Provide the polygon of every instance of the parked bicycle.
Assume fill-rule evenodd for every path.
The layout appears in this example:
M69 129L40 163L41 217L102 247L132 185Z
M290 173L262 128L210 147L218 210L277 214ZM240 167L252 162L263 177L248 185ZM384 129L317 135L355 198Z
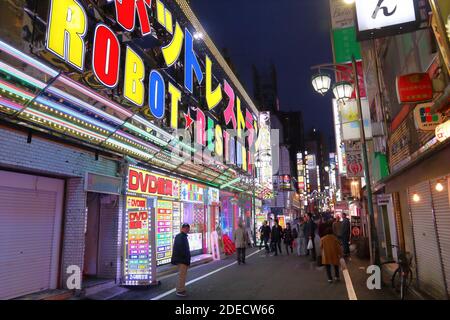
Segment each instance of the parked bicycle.
M411 268L412 257L408 257L408 253L402 251L400 247L396 245L390 245L394 248L398 248L397 257L398 257L397 261L393 260L384 262L380 265L390 264L394 263L397 264L397 267L391 278L391 283L392 287L396 292L400 294L400 299L404 300L407 294L409 287L412 282L412 276L413 276Z

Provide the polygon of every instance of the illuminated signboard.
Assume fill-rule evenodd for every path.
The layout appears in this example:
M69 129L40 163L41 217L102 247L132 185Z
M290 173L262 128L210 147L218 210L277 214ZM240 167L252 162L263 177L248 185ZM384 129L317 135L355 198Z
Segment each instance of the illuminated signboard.
M450 120L449 120L444 123L436 127L435 133L436 137L439 142L443 142L449 138L450 138Z
M346 174L346 166L344 165L345 161L345 149L342 137L342 129L339 110L339 104L338 104L336 99L333 99L333 111L335 130L336 147L337 153L337 163L339 174Z
M257 169L258 171L259 183L269 190L273 190L273 183L272 179L273 175L272 160L271 152L272 154L271 138L271 129L270 112L261 112L259 115L259 135L257 140L256 149L256 159L260 164Z
M415 30L419 27L420 19L418 0L356 0L356 10L358 33L358 40L366 40L372 38L383 37L411 31Z
M146 284L151 282L151 274L150 270L151 266L151 249L149 241L149 235L151 228L149 216L149 210L146 198L127 196L126 209L126 213L125 252L126 256L124 268L125 266L125 283L129 285L140 284Z
M202 233L189 233L188 235L188 239L189 247L190 251L194 251L201 250L203 247L202 241L203 237L202 238Z
M160 265L169 263L172 255L173 228L172 202L168 201L159 200L157 201L156 222L156 255L157 265Z
M128 181L127 185L129 194L139 194L146 195L159 196L167 198L174 198L178 199L180 192L180 184L179 180L167 177L152 173L152 172L130 166L128 170Z
M205 187L199 184L194 183L182 180L181 185L181 191L180 198L182 201L191 202L197 202L202 203L204 202L205 192Z
M46 33L46 49L79 73L92 73L90 84L97 90L120 92L120 97L115 97L122 104L126 104L152 120L159 120L166 126L176 130L181 129L193 130L190 137L200 154L204 146L211 157L228 164L236 162L233 155L239 155L238 167L243 171L252 172L249 162L253 157L253 151L258 131L258 118L243 102L226 79L216 80L213 71L215 62L202 50L201 56L196 53L193 33L190 26L184 26L185 21L184 17L177 18L168 6L160 1L117 1L102 6L111 6L115 16L103 17L98 23L88 20L101 14L87 14L96 11L96 6L85 7L81 1L73 0L50 0L50 7ZM146 43L161 43L161 47L148 50L141 40L145 37L159 37L155 40ZM182 84L174 82L180 66L183 66L184 80ZM153 31L154 24L158 24L158 30L165 29L166 33ZM161 57L159 65L154 66L154 61ZM233 135L225 133L229 129L234 131Z
M278 215L277 217L279 225L284 229L286 228L286 220L284 215Z
M435 131L436 127L441 124L443 120L441 114L437 113L431 113L431 109L433 105L432 103L428 103L422 104L416 106L414 110L414 118L415 124L417 129L425 131Z
M215 204L219 204L220 202L220 190L216 188L209 187L208 190L208 201L210 205Z
M181 228L181 209L180 204L181 203L173 201L175 202L172 202L172 216L173 220L172 221L173 237L174 239L179 232L180 232Z
M302 153L297 153L297 162L298 182L298 186L300 193L303 193L304 192L306 187L305 170L305 166L303 162L303 157Z

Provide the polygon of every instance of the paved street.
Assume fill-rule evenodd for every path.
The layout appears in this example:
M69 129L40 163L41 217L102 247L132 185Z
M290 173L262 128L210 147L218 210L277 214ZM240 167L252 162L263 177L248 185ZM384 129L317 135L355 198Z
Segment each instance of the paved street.
M268 300L272 299L295 300L321 299L326 300L348 300L349 296L343 274L340 282L331 284L327 282L324 267L318 267L306 257L289 256L283 255L275 257L265 255L263 251L256 251L252 249L247 252L248 257L245 265L237 265L233 256L221 261L199 266L189 270L187 282L187 289L189 296L185 298L180 298L176 296L173 289L177 278L177 274L162 277L160 286L143 290L133 290L115 298L119 299L127 299L148 300L152 299L209 300ZM397 298L388 290L376 291L368 291L365 286L365 270L356 268L356 272L349 267L356 295L361 299L393 299Z

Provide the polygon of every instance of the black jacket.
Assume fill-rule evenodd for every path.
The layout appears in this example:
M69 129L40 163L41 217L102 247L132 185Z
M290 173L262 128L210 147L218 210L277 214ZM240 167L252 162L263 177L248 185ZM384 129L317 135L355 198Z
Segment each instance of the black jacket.
M175 265L179 264L183 264L190 265L191 256L190 251L188 239L186 234L182 232L175 237L173 248L173 251L171 261L171 263Z
M315 222L311 220L309 220L305 225L305 238L313 237L312 238L314 239L315 234L316 226Z
M271 230L269 226L262 226L261 229L261 238L264 239L269 240L271 232Z
M286 228L284 231L283 237L285 245L286 244L291 244L294 238L293 239L292 229L290 229Z
M342 234L341 236L345 239L349 239L350 237L350 220L348 218L344 218L342 222Z
M281 239L283 234L282 227L279 225L275 225L272 227L271 236L271 240L275 242L279 242Z

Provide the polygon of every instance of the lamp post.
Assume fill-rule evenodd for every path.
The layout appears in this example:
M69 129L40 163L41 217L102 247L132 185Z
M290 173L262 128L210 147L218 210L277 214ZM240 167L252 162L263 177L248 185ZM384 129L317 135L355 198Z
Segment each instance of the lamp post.
M312 85L317 92L323 95L330 89L331 82L331 78L329 75L321 73L321 69L333 71L349 75L354 83L355 89L357 106L359 122L361 143L364 163L364 174L367 191L368 209L370 224L370 231L372 243L371 258L376 265L380 263L377 232L375 230L375 223L372 196L372 192L370 180L370 174L368 162L368 157L363 116L357 67L356 61L354 56L352 56L352 68L346 65L336 64L325 64L311 67L312 70L319 70L319 74L312 77ZM353 87L351 83L346 81L337 82L333 87L333 93L338 101L338 102L343 101L344 103L352 97Z

